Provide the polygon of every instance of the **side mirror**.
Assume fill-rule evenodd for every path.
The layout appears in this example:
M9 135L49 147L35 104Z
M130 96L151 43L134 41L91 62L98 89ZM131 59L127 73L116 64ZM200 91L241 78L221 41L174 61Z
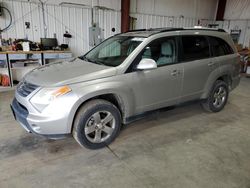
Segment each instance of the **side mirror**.
M144 60L143 58L137 66L137 70L147 70L156 69L157 67L157 66L156 62L152 59L144 58Z

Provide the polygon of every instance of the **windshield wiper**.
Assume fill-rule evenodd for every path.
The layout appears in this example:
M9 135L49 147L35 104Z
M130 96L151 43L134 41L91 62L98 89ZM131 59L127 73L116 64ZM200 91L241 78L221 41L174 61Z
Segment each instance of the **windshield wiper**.
M100 65L103 65L108 66L103 63L99 61L97 61L93 62Z
M79 59L86 61L91 62L86 56L83 56L79 57Z
M81 56L83 57L79 57L79 58L88 62L89 62L101 65L106 65L104 63L97 61L95 61L86 57L87 56Z

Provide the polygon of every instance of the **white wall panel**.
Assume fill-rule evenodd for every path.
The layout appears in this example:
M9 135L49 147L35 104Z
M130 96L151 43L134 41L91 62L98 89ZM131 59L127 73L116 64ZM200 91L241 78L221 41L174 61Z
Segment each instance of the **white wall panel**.
M116 10L120 11L121 7L121 0L93 0L93 5L96 6L102 6ZM71 3L82 4L87 6L91 6L92 2L92 0L44 0L42 1L46 1L47 4L58 5L63 2L67 2ZM15 1L23 2L27 2L29 1L33 3L39 3L39 0L17 0ZM132 1L134 0L130 0Z
M226 8L225 11L224 18L230 20L248 19L250 19L250 1L248 0L227 0Z
M239 29L241 30L241 34L239 39L239 43L243 45L243 47L250 47L249 45L250 41L250 20L227 20L223 21L216 21L212 22L215 23L219 25L218 27L223 29L229 33L232 31L230 30Z
M53 4L45 4L45 20L47 28L47 37L54 37L55 34L57 38L60 45L63 43L63 34L67 31L72 35L72 39L70 39L70 48L75 55L79 55L85 53L90 49L89 45L89 29L88 29L91 25L91 9L89 8L78 6L60 6ZM3 38L27 38L33 41L39 42L40 38L44 37L44 32L42 10L40 3L12 0L3 0L3 5L8 8L11 12L13 17L13 23L10 29L2 33ZM103 36L106 38L120 32L120 27L121 23L120 18L121 14L120 11L106 10L101 10L95 9L95 22L98 22L100 26L103 30ZM8 24L9 20L8 16L0 17L0 27L3 28ZM31 29L25 29L25 22L30 22ZM116 31L112 33L111 29L114 27ZM109 3L110 3L115 0L110 0Z
M203 0L135 0L131 1L131 9L130 9L132 13L147 14L157 15L178 17L183 16L186 18L191 18L210 19L214 19L218 0L211 0L207 1Z
M192 18L182 18L176 17L162 16L143 14L131 14L132 17L137 18L136 23L136 27L135 29L151 28L168 27L192 27L196 25L198 25L198 19Z

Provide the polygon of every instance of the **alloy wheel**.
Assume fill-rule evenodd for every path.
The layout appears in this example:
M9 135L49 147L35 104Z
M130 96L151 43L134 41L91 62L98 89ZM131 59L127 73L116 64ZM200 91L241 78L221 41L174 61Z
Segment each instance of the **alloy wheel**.
M219 108L225 103L227 92L225 88L221 86L222 87L220 87L215 91L213 99L213 103L214 107Z
M86 137L90 142L94 143L98 143L105 142L112 134L115 128L116 123L115 120L114 116L110 112L106 111L99 111L95 113L88 119L88 120L85 126L84 132Z

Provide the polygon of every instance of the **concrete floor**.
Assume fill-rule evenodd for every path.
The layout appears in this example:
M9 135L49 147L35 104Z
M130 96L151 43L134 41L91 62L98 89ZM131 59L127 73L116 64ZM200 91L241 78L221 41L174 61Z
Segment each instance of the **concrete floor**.
M198 104L192 104L149 116L145 119L134 123L125 128L113 144L108 148L94 151L80 148L72 138L56 141L47 140L27 133L16 123L12 117L9 107L13 92L0 93L0 188L31 187L109 187L141 187L202 188L210 187L229 188L250 188L250 182L250 79L244 78L238 88L231 93L228 104L222 112L215 114L205 113Z

